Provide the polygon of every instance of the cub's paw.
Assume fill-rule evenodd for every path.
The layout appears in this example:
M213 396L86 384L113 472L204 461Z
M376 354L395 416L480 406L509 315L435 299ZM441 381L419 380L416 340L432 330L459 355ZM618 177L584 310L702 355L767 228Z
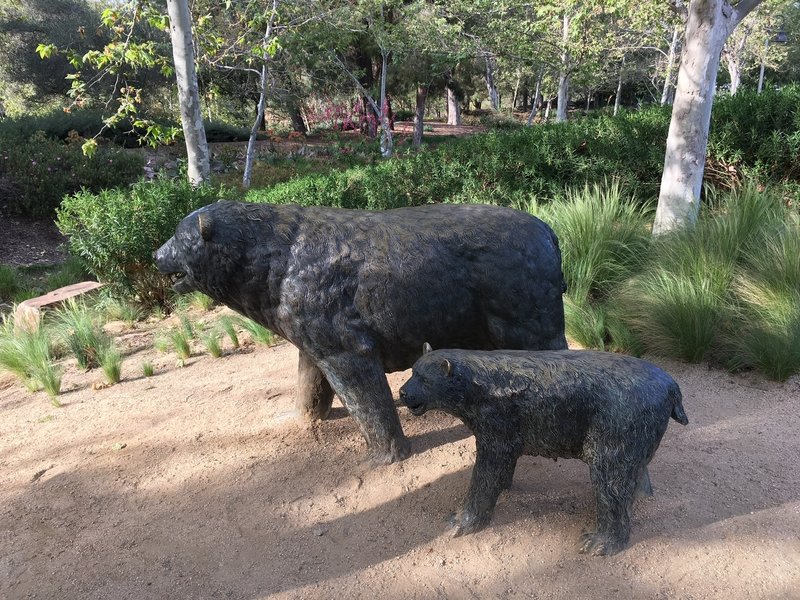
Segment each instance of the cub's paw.
M594 532L586 532L579 538L578 549L580 553L596 556L609 556L617 553L623 550L627 545L626 541L615 537L608 533Z

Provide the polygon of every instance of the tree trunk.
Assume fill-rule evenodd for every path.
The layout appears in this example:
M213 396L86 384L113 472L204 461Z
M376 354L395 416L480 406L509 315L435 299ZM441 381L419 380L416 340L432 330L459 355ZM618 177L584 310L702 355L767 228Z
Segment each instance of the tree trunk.
M170 24L170 31L180 108L182 127L185 139L187 154L188 176L191 183L196 186L201 185L210 179L210 169L209 152L202 117L197 77L195 67L192 40L192 23L187 0L166 0Z
M414 120L414 131L412 144L414 148L418 148L421 146L424 129L424 114L428 91L428 87L421 85L417 87L416 98L416 110Z
M378 112L381 130L380 147L381 154L383 158L390 158L393 153L393 138L389 116L389 109L386 91L389 52L382 49L382 63L380 89L380 110Z
M538 74L530 113L526 125L531 126L532 122L541 106L542 103L540 99L541 88L544 72L544 67L541 67Z
M673 85L672 82L672 74L674 67L676 53L680 38L679 36L680 28L677 24L673 30L673 36L669 51L666 68L665 80L660 103L663 106L669 103L672 94L670 93Z
M449 81L446 88L447 98L447 125L461 126L461 107L455 90L451 85Z
M244 189L248 189L251 183L255 152L255 148L259 127L263 124L265 112L266 101L270 77L268 64L271 57L269 53L265 53L260 74L260 91L256 118L251 129L246 152L242 184ZM277 8L278 0L273 0L272 13L266 28L262 41L265 47L269 41L272 35L272 31L277 13Z
M292 104L289 108L289 114L292 125L293 131L303 134L308 133L308 128L304 119L301 108L299 106Z
M621 100L623 81L623 73L625 61L624 55L622 61L618 77L618 83L616 92L615 101L613 112L613 116L617 116L619 109L621 105Z
M761 0L741 0L734 8L725 0L692 0L689 6L685 42L666 147L665 160L653 232L654 236L694 225L697 219L712 105L721 52L726 40L735 27Z
M550 111L551 113L552 102L552 98L548 98L548 100L545 111L544 118L545 123L549 119Z
M730 94L734 96L737 92L741 83L741 66L738 60L734 59L726 61L727 68L730 78Z
M499 96L495 81L494 74L496 67L496 58L488 54L487 54L485 58L486 67L485 76L486 85L489 96L491 110L497 112L500 108Z
M569 64L570 58L567 46L569 38L569 27L570 21L569 16L565 13L563 17L563 28L562 37L563 47L561 57L561 63L559 77L556 122L565 122L567 119L567 107L569 96L569 86L570 82L569 71Z

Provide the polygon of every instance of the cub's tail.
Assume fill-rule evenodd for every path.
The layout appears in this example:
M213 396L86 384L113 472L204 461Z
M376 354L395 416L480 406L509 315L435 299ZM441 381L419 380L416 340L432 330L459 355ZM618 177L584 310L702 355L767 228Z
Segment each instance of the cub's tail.
M675 420L683 425L688 425L688 419L682 405L682 395L679 386L675 382L669 392L670 399L672 400L673 406L671 417Z

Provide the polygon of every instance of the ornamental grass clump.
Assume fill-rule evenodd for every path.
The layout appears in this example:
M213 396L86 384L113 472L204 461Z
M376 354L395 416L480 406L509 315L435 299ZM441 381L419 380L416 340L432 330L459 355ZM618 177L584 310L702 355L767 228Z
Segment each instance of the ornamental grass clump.
M14 328L13 319L6 319L0 327L0 369L9 372L18 377L29 392L43 390L49 395L54 406L62 406L56 398L60 391L61 381L61 372L54 359L52 338L49 330L41 325L33 329L25 328Z
M103 331L98 315L84 304L71 299L55 312L54 320L56 328L65 345L76 359L79 367L85 371L100 366L100 356L112 342L111 338Z
M265 327L248 318L240 317L237 320L238 324L249 334L253 342L269 346L273 344L275 339L275 334Z

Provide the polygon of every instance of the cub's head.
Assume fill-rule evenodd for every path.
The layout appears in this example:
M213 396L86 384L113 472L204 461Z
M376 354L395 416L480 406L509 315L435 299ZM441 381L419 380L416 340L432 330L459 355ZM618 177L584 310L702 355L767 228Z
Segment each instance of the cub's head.
M459 351L447 350L430 351L430 347L426 344L423 355L413 364L411 377L401 388L399 394L401 400L413 414L419 416L432 409L437 409L456 415L461 414L470 404L469 398L472 386L470 371L460 360Z
M218 299L221 291L225 290L241 265L243 256L241 227L236 226L239 218L237 203L229 202L219 202L196 210L183 219L178 225L174 236L153 254L158 271L171 277L173 289L179 293L200 291Z

